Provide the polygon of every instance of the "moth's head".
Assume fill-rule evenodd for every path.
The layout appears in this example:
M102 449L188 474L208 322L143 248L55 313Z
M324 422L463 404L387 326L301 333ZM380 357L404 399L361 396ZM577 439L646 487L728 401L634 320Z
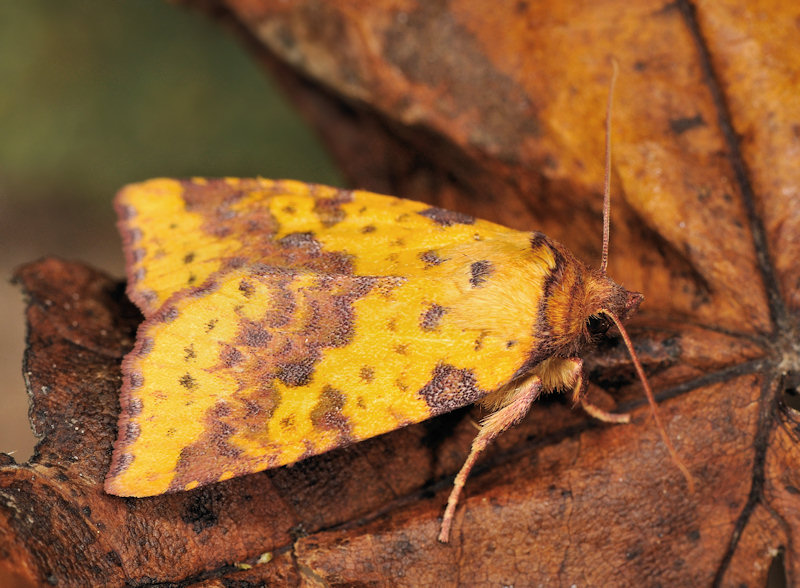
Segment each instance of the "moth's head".
M601 271L590 269L572 257L557 276L548 298L546 316L553 348L558 355L567 356L577 355L580 349L597 337L605 333L614 323L607 314L611 313L623 321L634 315L643 299L642 293L628 291L616 283Z
M591 313L586 321L587 327L592 334L604 332L614 323L608 318L607 313L612 313L622 320L626 320L635 314L644 298L641 293L629 291L616 283L606 275L597 271L590 271L586 281L585 298L586 310Z

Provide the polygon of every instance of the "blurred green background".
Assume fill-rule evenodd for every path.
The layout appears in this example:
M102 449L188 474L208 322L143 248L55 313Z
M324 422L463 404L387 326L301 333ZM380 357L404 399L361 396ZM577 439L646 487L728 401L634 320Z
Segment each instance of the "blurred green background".
M0 448L22 462L30 456L34 442L27 420L27 402L21 367L24 338L23 302L19 290L7 281L17 265L47 255L80 260L122 277L123 263L110 199L121 185L155 176L246 176L285 177L337 185L342 181L316 139L232 35L205 15L159 0L0 0L0 276Z

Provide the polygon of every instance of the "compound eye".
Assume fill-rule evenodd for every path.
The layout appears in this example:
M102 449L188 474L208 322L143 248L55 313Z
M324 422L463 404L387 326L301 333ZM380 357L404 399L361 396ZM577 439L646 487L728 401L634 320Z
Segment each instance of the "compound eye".
M603 334L610 328L610 324L608 320L605 316L590 316L586 323L587 328L591 335L596 335Z

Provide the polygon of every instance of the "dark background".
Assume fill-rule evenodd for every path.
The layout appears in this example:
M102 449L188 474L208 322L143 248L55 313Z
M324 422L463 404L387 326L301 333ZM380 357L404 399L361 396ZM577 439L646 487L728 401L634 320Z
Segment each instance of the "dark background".
M235 38L207 16L158 0L29 0L19 2L0 0L0 309L0 452L12 452L19 463L28 459L35 443L29 428L21 364L24 341L24 304L18 288L7 283L15 266L48 255L80 260L122 277L123 262L111 207L112 196L123 184L157 176L246 176L285 177L337 185L342 182L316 139L278 93Z

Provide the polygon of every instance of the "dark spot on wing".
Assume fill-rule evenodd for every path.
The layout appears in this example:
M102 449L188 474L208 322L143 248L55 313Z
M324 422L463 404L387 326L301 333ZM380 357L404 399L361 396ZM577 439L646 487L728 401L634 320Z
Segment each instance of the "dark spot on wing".
M420 325L423 330L428 331L435 330L439 325L442 318L446 313L446 308L437 304L433 304L420 316Z
M178 383L183 387L188 390L195 388L197 384L196 380L188 373L187 373L179 379Z
M436 207L431 207L417 213L428 218L429 218L438 224L446 227L458 224L470 225L475 223L475 218L470 215L458 212L448 210Z
M419 255L420 259L426 264L426 267L431 267L439 265L445 261L444 259L439 256L437 252L433 250L428 251L424 252Z
M470 267L471 276L470 279L470 285L473 287L479 287L485 283L494 270L492 263L487 260L480 260L472 263Z
M360 377L363 381L368 383L373 381L374 377L374 368L367 366L362 366L360 370Z
M474 402L489 393L477 387L476 378L471 369L460 369L448 364L439 364L434 368L430 381L417 392L432 409L433 414L439 414L450 411Z
M311 381L314 371L314 367L317 360L317 353L312 357L307 357L295 363L287 363L280 366L277 374L277 378L286 385L295 387L307 385Z
M248 280L242 279L239 284L238 288L245 298L251 297L255 289L252 283Z

